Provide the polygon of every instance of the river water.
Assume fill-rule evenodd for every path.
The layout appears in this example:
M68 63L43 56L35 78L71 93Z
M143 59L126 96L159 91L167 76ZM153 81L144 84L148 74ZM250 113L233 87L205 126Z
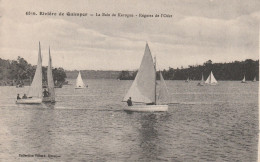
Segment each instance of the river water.
M236 161L249 162L257 160L258 124L258 82L250 82L243 84L237 81L220 81L218 86L196 86L197 82L193 81L188 83L181 81L166 81L172 103L169 107L169 111L161 113L127 113L121 110L126 103L120 102L133 81L103 80L85 80L89 87L82 90L74 90L74 85L68 85L56 90L56 98L57 102L53 105L48 104L34 105L15 105L16 93L22 94L28 91L28 87L21 88L9 87L0 87L0 161L107 161L175 161L179 162L186 161Z

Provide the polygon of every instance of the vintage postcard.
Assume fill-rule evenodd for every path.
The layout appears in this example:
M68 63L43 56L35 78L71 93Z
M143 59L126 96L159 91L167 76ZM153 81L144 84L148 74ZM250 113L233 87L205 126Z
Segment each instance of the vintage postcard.
M260 0L232 0L228 1L220 0L130 0L80 0L76 1L66 0L0 0L0 161L124 161L172 161L176 162L211 161L234 161L251 162L258 161L259 113L259 44Z

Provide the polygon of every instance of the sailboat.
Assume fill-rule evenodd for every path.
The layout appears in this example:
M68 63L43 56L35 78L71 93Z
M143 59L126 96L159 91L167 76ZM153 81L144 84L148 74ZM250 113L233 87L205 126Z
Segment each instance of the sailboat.
M205 80L205 84L212 85L217 85L218 83L213 74L212 71L211 72L206 81Z
M242 83L246 83L245 74L244 77L242 81L240 82Z
M76 81L76 85L75 89L82 89L86 88L86 86L83 81L81 75L80 71L79 73Z
M185 82L189 82L190 81L189 76L186 81L185 79Z
M142 61L137 74L130 88L124 97L123 101L126 102L131 96L131 101L135 103L140 103L137 105L129 106L124 108L125 111L151 112L160 111L168 111L168 91L165 82L161 73L160 74L160 82L156 84L156 63L154 64L153 60L148 44L146 44L145 51L143 56ZM156 91L158 86L158 89L159 87L158 96Z
M200 86L204 86L204 77L202 72L202 77L201 81L196 85Z
M59 83L56 79L54 86L54 88L62 88L63 87L63 83Z
M255 76L252 82L256 82L256 76Z
M54 84L52 72L52 61L50 51L50 46L49 48L49 59L47 73L47 82L48 86L47 84L48 92L49 96L47 97L43 97L43 102L55 102L55 97Z
M39 46L38 59L36 71L31 85L29 88L28 97L29 98L23 99L16 100L16 103L19 104L41 104L42 102L42 63L41 52L40 43L39 41Z

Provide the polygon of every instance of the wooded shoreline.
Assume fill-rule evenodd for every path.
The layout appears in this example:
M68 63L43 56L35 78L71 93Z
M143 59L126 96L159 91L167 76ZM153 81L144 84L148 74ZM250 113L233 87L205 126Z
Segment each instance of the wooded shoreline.
M202 65L189 66L188 68L177 68L175 69L170 67L161 71L163 76L165 80L185 80L188 78L191 80L201 80L202 72L205 78L208 76L211 70L212 70L217 80L242 80L245 74L246 80L253 80L255 76L257 81L259 78L259 60L254 60L248 59L244 61L235 61L228 63L213 63L210 59ZM33 77L35 70L36 66L30 65L23 57L18 57L17 60L5 60L0 58L0 86L15 86L21 83L24 85L29 85ZM129 80L133 80L138 72L136 71L129 71L125 70L121 71L101 70L81 70L82 78L85 79L108 79ZM53 69L53 76L54 80L60 84L64 83L66 80L66 78L71 79L76 79L78 72L77 70L69 71L60 67ZM43 67L43 82L47 81L47 67ZM157 72L157 76L159 79L159 72Z

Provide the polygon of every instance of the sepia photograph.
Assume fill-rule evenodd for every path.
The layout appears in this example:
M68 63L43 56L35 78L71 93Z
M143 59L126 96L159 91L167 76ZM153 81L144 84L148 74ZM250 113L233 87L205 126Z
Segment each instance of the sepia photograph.
M76 1L66 0L0 0L0 161L7 162L23 161L25 162L46 161L64 162L91 161L128 162L159 162L163 161L180 162L235 162L260 162L259 146L259 67L260 41L260 0L227 0L149 0L80 0Z

